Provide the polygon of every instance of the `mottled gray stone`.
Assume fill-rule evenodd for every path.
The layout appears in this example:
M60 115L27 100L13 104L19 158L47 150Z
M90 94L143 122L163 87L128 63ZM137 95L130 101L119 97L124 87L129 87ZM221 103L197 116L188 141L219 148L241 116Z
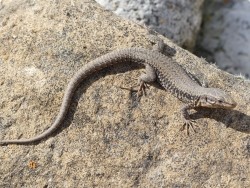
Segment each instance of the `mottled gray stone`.
M203 0L198 0L194 1L190 0L136 0L95 0L109 10L113 11L116 14L121 16L132 20L136 20L142 24L145 24L168 38L173 42L180 46L192 51L195 44L197 35L199 30L202 18L202 10Z
M250 76L250 20L250 0L211 0L207 0L204 5L204 9L203 22L200 35L198 39L197 44L195 51L196 55L204 57L211 62L215 62L219 67L228 72L238 75L243 75L249 78Z
M129 63L107 68L84 80L77 90L68 114L60 129L48 138L33 144L0 146L0 187L8 188L17 187L249 187L250 126L249 91L249 83L222 71L184 50L172 43L167 39L163 40L177 51L173 58L200 80L208 81L209 87L219 87L230 93L239 105L233 110L207 109L200 109L192 112L192 118L197 120L197 133L186 136L185 132L179 131L182 122L179 110L183 103L157 86L150 86L146 96L137 101L134 93L121 89L120 86L130 86L136 83L134 79L145 70ZM25 1L2 1L0 7L0 139L19 139L28 138L40 134L52 124L59 110L65 88L73 74L81 67L90 61L106 53L120 48L135 47L152 48L152 44L148 42L144 34L145 30L132 22L121 18L105 10L93 0Z

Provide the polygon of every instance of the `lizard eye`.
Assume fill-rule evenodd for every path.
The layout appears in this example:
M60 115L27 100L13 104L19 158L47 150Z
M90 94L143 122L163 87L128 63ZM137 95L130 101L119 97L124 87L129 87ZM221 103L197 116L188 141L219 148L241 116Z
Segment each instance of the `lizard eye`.
M222 100L218 100L219 104L220 103L224 102Z

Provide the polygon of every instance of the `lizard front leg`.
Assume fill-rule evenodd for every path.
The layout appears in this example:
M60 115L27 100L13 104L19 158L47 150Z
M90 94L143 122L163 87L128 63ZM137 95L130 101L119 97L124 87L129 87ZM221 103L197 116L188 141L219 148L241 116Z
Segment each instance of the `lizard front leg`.
M195 107L194 103L187 103L189 104L185 104L181 109L182 114L182 118L184 122L183 127L182 126L181 130L184 130L186 126L187 135L189 135L189 129L191 126L191 128L195 133L195 130L193 126L193 124L195 121L196 120L192 120L189 115L188 110L193 108Z

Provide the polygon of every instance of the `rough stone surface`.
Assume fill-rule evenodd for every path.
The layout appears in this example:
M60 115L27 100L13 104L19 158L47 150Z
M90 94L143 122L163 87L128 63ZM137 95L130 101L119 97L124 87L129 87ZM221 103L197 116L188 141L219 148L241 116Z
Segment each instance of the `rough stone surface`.
M216 62L219 67L231 73L239 75L240 74L246 76L248 79L250 76L250 32L250 0L211 0L206 0L204 4L204 8L203 23L201 29L201 33L198 39L196 48L194 53L200 56L205 57L208 61L212 62Z
M200 26L202 18L202 10L203 0L195 0L197 1L189 0L135 0L95 0L109 10L113 11L116 14L129 19L136 20L142 24L145 24L151 28L162 34L168 38L173 42L186 49L192 51L196 41L196 37L198 33Z
M63 124L52 136L37 143L26 145L16 145L0 146L0 187L145 187L249 187L250 130L249 83L222 71L182 49L165 39L168 44L176 50L176 54L173 58L200 80L207 80L210 87L219 87L230 93L239 105L233 110L211 109L200 109L192 112L192 116L197 122L197 133L189 136L179 130L182 124L179 110L183 103L159 87L150 86L146 96L137 101L134 93L119 88L119 86L130 86L136 84L134 78L144 72L141 66L136 66L129 63L110 67L97 73L83 81L74 96L70 110ZM93 0L29 1L6 1L2 0L0 6L0 139L30 138L41 133L53 123L59 109L65 88L70 79L79 68L90 61L106 53L117 49L135 46L146 48L152 47L145 37L144 29L133 23L116 16L104 9Z

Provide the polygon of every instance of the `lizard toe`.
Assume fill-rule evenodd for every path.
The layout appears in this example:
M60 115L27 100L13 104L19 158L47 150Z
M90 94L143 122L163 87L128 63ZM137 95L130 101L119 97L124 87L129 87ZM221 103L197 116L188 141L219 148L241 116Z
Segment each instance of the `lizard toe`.
M181 129L179 130L183 131L186 127L186 133L189 137L190 130L189 132L190 128L192 129L195 134L196 132L194 126L196 121L191 119L188 120L184 120L184 123Z

